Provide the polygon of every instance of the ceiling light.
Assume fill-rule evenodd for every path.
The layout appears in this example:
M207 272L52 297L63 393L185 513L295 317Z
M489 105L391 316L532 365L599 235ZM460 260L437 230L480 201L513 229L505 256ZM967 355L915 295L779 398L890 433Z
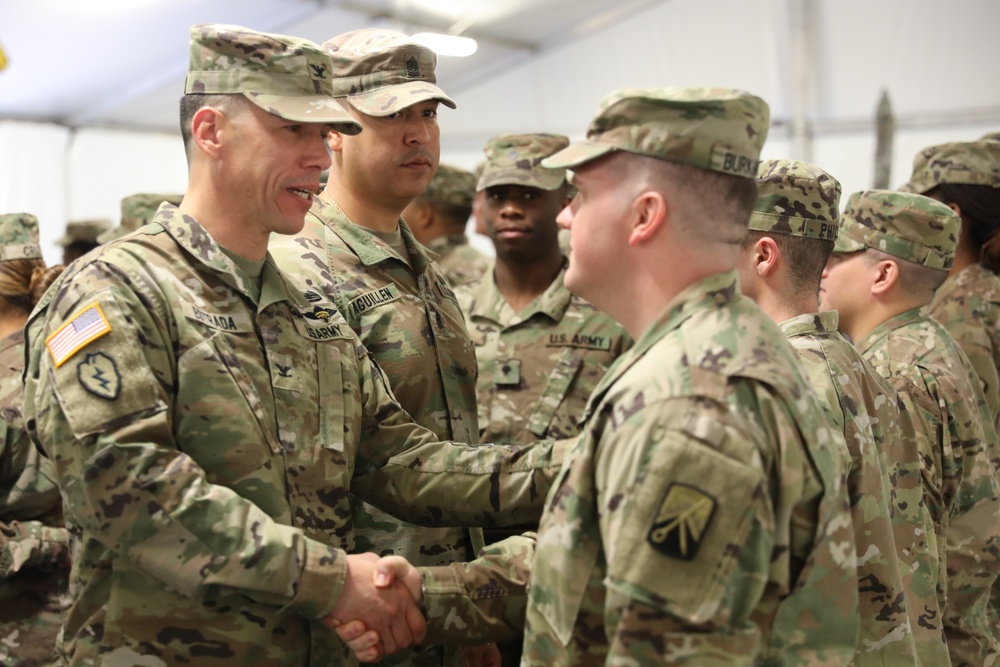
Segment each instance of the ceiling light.
M475 53L478 47L477 43L474 39L458 36L424 32L412 35L411 40L435 51L438 55L445 56L466 57Z

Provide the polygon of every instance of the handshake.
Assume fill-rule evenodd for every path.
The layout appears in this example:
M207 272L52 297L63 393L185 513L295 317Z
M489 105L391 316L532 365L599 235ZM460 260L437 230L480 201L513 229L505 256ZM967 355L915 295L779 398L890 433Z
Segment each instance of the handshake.
M424 602L420 571L401 556L382 557L369 553L348 556L344 587L335 606L322 620L327 626L334 629L360 662L374 662L386 656L422 642L426 634L427 622L419 606ZM495 643L463 649L463 666L500 667L500 655Z

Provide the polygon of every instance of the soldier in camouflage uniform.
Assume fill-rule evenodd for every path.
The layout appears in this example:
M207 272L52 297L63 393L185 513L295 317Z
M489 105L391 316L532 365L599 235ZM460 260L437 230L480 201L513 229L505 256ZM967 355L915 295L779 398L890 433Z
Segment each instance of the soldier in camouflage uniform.
M938 594L952 665L983 665L1000 656L996 622L988 610L990 591L1000 573L1000 477L1000 448L986 401L966 356L943 327L927 316L925 308L952 265L961 220L950 208L925 196L875 190L852 194L845 210L834 253L823 275L823 306L840 310L840 329L854 340L863 357L895 387L912 422L922 466L925 502L934 522L940 563Z
M440 150L437 111L439 103L454 108L454 103L435 84L436 55L430 49L412 43L405 34L383 29L362 29L332 38L322 45L332 55L335 95L364 131L355 137L332 131L328 139L333 158L329 182L307 216L305 226L296 236L274 236L269 248L279 266L318 297L332 300L388 378L394 396L415 421L446 441L478 442L475 396L476 356L460 308L444 274L400 217L405 206L426 188L438 164ZM352 502L358 551L403 555L416 563L434 565L469 560L483 545L482 531L456 528L427 528L404 523L354 496ZM441 665L442 649L424 648L416 655L403 656L392 664Z
M94 219L90 220L77 220L68 222L64 235L54 242L63 248L62 261L65 266L100 245L98 239L99 235L111 229L111 221L106 219Z
M734 269L754 201L757 159L769 125L764 100L736 90L675 88L619 91L604 99L586 140L548 158L542 166L572 169L579 194L558 220L572 230L572 253L565 284L622 323L637 341L606 374L590 399L581 436L574 443L546 503L531 568L523 665L665 664L670 665L847 665L854 653L858 631L855 550L837 436L829 427L792 351L774 323L739 292ZM501 619L515 595L475 599L484 614L461 619L470 635L482 630L478 618ZM435 568L423 568L427 592L437 585ZM479 559L472 566L490 567L491 559ZM458 596L458 609L467 606L467 595ZM513 580L501 572L497 582Z
M161 203L166 202L176 206L180 205L183 195L177 194L152 194L143 193L127 196L121 200L121 220L119 226L102 233L97 237L97 241L102 244L126 235L149 223L158 209Z
M1000 143L986 141L937 145L926 148L916 156L911 180L900 189L933 198L949 206L960 215L962 222L955 258L946 280L937 291L929 307L930 315L946 328L971 361L983 389L996 426L1000 426L1000 278L997 274L1000 269L1000 216Z
M489 266L489 258L471 246L465 233L465 229L472 210L472 200L476 191L476 178L471 172L441 163L426 190L406 206L401 215L417 240L437 255L436 262L453 287L475 284L479 282Z
M392 647L419 639L421 622L409 594L400 587L376 593L371 585L374 556L346 555L355 548L348 490L412 520L468 525L535 520L562 455L551 447L473 447L434 442L434 434L414 424L394 400L382 374L330 300L305 293L277 269L265 249L271 232L297 233L330 159L323 141L331 124L343 132L360 130L332 97L329 57L312 42L230 26L192 27L190 67L180 113L191 174L181 208L164 203L147 227L99 248L88 263L76 263L49 292L27 325L30 355L25 377L25 421L33 438L53 457L73 539L72 600L60 647L64 660L74 665L334 665L344 663L343 647L321 620L366 615Z
M943 639L935 578L927 577L936 563L933 523L923 502L919 457L912 439L900 437L900 416L896 392L837 330L838 318L836 311L818 311L817 300L821 274L837 238L841 187L835 178L812 164L788 160L763 161L758 170L758 198L738 267L742 292L755 300L780 327L797 353L832 428L844 434L844 459L858 559L859 608L861 625L854 665L947 665L948 653Z
M550 134L521 134L493 137L484 148L487 158L477 188L486 193L484 212L487 232L497 250L496 262L479 286L457 291L476 350L479 371L477 397L481 441L528 443L541 438L565 438L575 436L588 398L613 361L631 345L632 340L619 324L568 290L562 282L569 262L558 247L556 215L568 204L565 169L545 169L540 162L570 144L566 136Z
M63 526L61 505L52 462L36 449L26 434L21 413L22 385L21 376L25 358L23 328L31 309L61 270L61 266L46 270L39 245L37 219L31 213L0 215L0 390L0 567L0 665L7 667L28 667L50 663L55 657L55 640L61 625L61 610L66 604L69 556L67 531Z

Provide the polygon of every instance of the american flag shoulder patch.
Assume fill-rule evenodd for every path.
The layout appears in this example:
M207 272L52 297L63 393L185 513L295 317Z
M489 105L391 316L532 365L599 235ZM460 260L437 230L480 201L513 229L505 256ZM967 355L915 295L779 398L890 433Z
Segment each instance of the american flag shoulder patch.
M99 305L95 303L79 312L46 339L46 344L57 369L77 352L91 342L111 331L111 327Z

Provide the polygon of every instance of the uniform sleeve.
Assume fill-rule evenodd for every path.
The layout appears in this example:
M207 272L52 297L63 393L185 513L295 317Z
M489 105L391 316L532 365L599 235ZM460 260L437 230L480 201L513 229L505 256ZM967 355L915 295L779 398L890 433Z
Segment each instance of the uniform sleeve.
M477 645L485 642L506 641L523 636L531 561L534 555L535 533L525 533L485 547L476 560L465 563L455 563L445 566L420 568L424 590L423 606L428 625L427 645L447 644Z
M357 471L352 483L352 492L379 508L412 523L434 526L517 526L536 525L541 516L544 499L559 469L568 441L542 441L524 446L502 445L475 445L436 441L433 433L415 424L395 400L383 373L365 353L362 357L364 421Z
M60 516L59 508L60 500L58 490L54 480L55 472L51 461L40 454L22 429L9 428L4 422L0 430L5 433L0 490L0 564L0 579L28 569L50 567L66 561L68 557L68 534L64 527L45 524L51 519Z
M305 537L300 530L275 522L267 513L228 487L212 483L202 468L179 448L172 431L171 390L176 384L176 343L168 333L174 326L161 291L138 271L125 271L96 260L63 283L33 344L26 380L25 422L54 461L70 520L84 531L84 538L99 541L105 548L142 566L150 576L194 599L234 592L267 604L285 606L304 615L319 616L332 608L340 592L346 567L344 553ZM73 344L84 343L69 358L45 341L95 304L99 306L108 328L96 338L77 337Z

